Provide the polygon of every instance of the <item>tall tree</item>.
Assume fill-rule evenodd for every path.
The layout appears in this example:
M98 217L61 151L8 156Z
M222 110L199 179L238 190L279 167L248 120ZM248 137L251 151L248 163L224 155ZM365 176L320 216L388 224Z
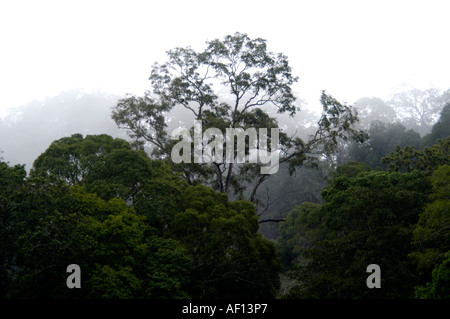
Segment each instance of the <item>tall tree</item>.
M129 95L120 100L111 115L119 126L129 129L135 141L146 142L154 148L153 155L163 157L170 157L170 151L175 142L169 139L168 125L170 112L176 107L181 107L191 112L192 119L201 120L203 131L213 127L225 132L225 128L267 128L269 133L270 129L278 127L278 119L270 115L274 113L286 113L293 117L299 109L291 87L298 80L293 74L286 55L268 52L266 41L260 38L252 39L245 34L236 33L219 40L208 41L206 49L199 53L190 48L177 48L167 52L169 60L163 64L154 63L150 76L152 91L148 91L141 97ZM296 137L291 137L281 130L279 136L279 163L288 162L291 172L306 161L316 161L322 156L331 156L336 150L339 138L363 141L366 135L352 127L358 119L353 109L323 92L321 99L323 111L318 123L316 132L306 141ZM203 183L212 187L221 192L229 194L233 191L242 195L244 185L251 188L247 199L257 203L257 189L271 174L260 174L261 163L252 163L236 164L236 151L232 163L216 162L190 165L181 162L174 167L183 173L189 184ZM246 144L247 149L256 145Z

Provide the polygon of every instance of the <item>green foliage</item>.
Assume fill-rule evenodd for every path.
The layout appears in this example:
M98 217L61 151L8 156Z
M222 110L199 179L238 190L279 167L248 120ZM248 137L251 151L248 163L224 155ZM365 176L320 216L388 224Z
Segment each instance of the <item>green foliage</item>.
M301 213L291 213L297 218L289 219L287 225L281 226L283 235L278 243L284 249L295 253L296 262L288 274L295 280L295 284L285 296L292 298L397 298L412 297L414 286L418 283L414 268L407 256L412 249L411 242L413 226L417 223L418 217L427 202L431 187L425 175L417 171L406 174L398 173L375 172L371 171L352 177L338 174L322 193L325 202L322 206L308 212L307 206L298 208ZM365 284L367 264L377 263L383 269L382 282L382 289L368 290Z
M24 166L18 165L11 167L6 163L0 161L0 244L0 296L4 295L8 290L11 280L10 276L11 266L11 262L15 256L12 252L14 248L13 241L13 234L14 230L12 224L13 217L12 210L15 205L12 197L15 192L22 187L25 182L26 173Z
M279 225L279 229L280 235L277 239L277 246L284 268L288 270L295 264L304 264L305 262L300 256L302 251L309 249L323 236L322 229L323 229L322 224L323 212L321 209L321 205L308 202L305 202L290 211L285 221Z
M106 201L91 193L87 193L84 187L76 186L68 186L60 182L38 179L30 179L15 199L14 220L10 223L14 231L11 238L14 258L9 270L10 283L4 297L25 298L168 298L187 297L184 285L189 273L190 261L182 244L172 239L167 239L154 235L144 216L138 214L122 200L116 198ZM82 271L82 287L81 291L68 289L65 284L66 268L71 263L77 263Z
M381 161L385 164L388 164L389 171L403 171L410 172L416 169L426 172L430 174L441 165L450 164L450 137L440 140L438 144L428 147L423 150L417 150L411 146L407 146L402 149L398 145L396 151L390 153L383 157Z
M114 269L107 265L101 266L97 264L89 283L93 287L92 294L98 298L112 299L110 298L119 299L131 299L135 296L136 292L140 290L142 283L132 272L132 268L128 266L122 267L118 269Z
M164 162L151 160L143 150L135 150L126 140L114 139L107 135L89 135L84 137L80 134L75 134L70 137L66 137L53 142L46 151L37 158L30 173L31 176L55 176L70 185L84 185L89 193L94 193L106 200L118 197L133 204L138 213L146 216L151 224L160 229L166 228L168 224L180 205L179 200L184 183L178 176L170 172L168 167Z
M280 265L273 245L258 233L258 218L253 204L246 201L229 201L228 196L205 186L188 187L175 175L170 172L163 161L152 161L140 151L133 150L128 143L105 136L87 136L75 135L54 142L38 159L30 177L26 177L22 166L10 167L2 163L0 184L3 190L0 194L2 224L1 269L2 296L8 298L180 298L198 297L227 298L238 296L249 297L273 297L278 289ZM81 267L82 289L68 289L66 285L66 267L73 262ZM103 189L113 189L118 192L112 196Z
M87 185L89 190L97 193L104 199L119 196L126 199L131 196L138 180L151 177L152 164L143 151L133 150L130 144L124 140L105 135L89 135L84 137L80 134L76 134L55 141L34 162L30 175L34 176L41 175L54 175L65 181L70 185L81 184ZM103 182L107 179L108 183Z
M336 176L341 176L350 177L348 178L356 177L360 174L364 172L368 172L372 170L371 169L370 166L364 163L359 162L355 161L351 161L344 164L346 165L341 165L336 168Z
M10 167L6 162L0 162L0 194L7 194L12 192L18 187L22 185L24 180L26 176L26 172L23 165L17 165Z
M274 296L279 286L279 277L280 265L277 259L274 245L257 233L258 223L254 205L245 201L228 202L226 194L222 194L204 186L200 185L188 187L183 194L184 210L176 215L171 225L175 238L185 244L193 261L193 271L189 290L191 296L199 298L235 298L252 296L252 298L269 298Z
M427 283L425 287L416 287L416 297L422 299L450 299L450 258L447 253L447 258L440 264L436 265L436 266L432 273L432 283Z
M139 268L142 274L143 281L142 286L142 295L148 297L155 299L168 299L189 298L190 296L188 291L190 282L192 267L192 258L189 254L189 252L185 245L174 239L170 238L164 238L157 236L150 236L146 242L146 254L139 264Z
M176 115L182 108L187 119L201 119L203 130L213 127L224 131L228 128L277 128L283 112L296 125L302 120L293 118L300 111L291 87L298 79L293 75L286 56L269 52L265 40L238 33L208 42L204 51L197 52L189 47L169 50L167 63L153 65L150 77L152 88L141 97L127 95L117 103L111 115L117 125L129 129L133 143L106 135L73 135L56 140L36 160L28 177L23 165L10 166L0 161L0 296L4 298L104 298L120 299L169 298L351 298L450 298L450 182L448 119L450 104L446 104L430 134L424 137L405 127L417 127L422 135L430 127L446 97L434 89L397 94L388 104L377 98L359 100L357 104L363 119L360 127L367 127L372 116L368 134L357 128L358 114L352 106L341 103L323 90L320 100L322 111L316 126L311 125L308 137L280 131L279 173L264 191L259 187L272 175L260 173L261 164L205 163L201 164L174 163L168 158L176 141L169 138L170 127L184 124ZM66 266L75 263L81 267L82 289L68 289ZM374 263L381 266L381 289L368 289L366 266ZM261 235L260 223L283 220L278 229L279 235L273 243ZM392 122L394 116L408 118L401 124ZM151 158L144 152L144 143L152 147ZM261 214L269 210L270 218L260 220ZM257 146L245 141L246 151ZM279 200L275 210L268 208ZM284 285L280 291L282 269Z
M409 256L416 264L419 271L427 281L433 280L426 284L427 289L437 284L436 281L437 272L445 272L444 269L438 270L439 267L448 267L448 262L443 261L450 250L450 191L449 187L450 183L450 165L443 165L436 169L431 179L433 187L433 191L429 198L433 201L427 205L421 214L413 233L413 242L416 248ZM419 294L419 297L441 298L443 295L437 292L430 292L426 295Z

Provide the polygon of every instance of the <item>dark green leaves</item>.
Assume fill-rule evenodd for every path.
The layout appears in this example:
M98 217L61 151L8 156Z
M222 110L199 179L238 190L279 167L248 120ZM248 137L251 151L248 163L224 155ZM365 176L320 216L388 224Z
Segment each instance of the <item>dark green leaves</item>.
M414 296L414 286L419 284L418 276L408 255L413 249L411 243L413 226L417 223L419 215L428 202L428 195L431 189L430 184L425 174L415 171L408 174L367 171L367 167L361 167L358 174L348 174L350 167L357 167L355 163L351 163L348 169L342 168L340 172L322 192L325 203L321 206L306 203L292 211L287 218L286 224L280 225L281 236L278 242L286 267L290 267L289 275L295 279L294 285L287 296L301 298L410 298ZM382 289L369 290L365 284L367 266L373 263L380 265L382 272Z
M262 237L258 232L258 223L255 208L250 202L242 201L228 202L227 196L204 186L200 185L195 187L187 187L183 195L184 210L176 215L171 225L175 238L185 244L193 261L193 268L191 285L189 290L192 297L216 298L244 298L250 296L264 298L273 297L279 286L278 274L280 267L273 244ZM239 286L239 290L234 289Z
M417 150L412 146L405 146L403 149L398 145L396 151L389 153L381 159L381 163L388 164L389 171L404 171L409 172L416 169L426 172L430 174L441 165L450 164L449 160L450 158L450 137L439 140L438 144L428 147L423 150Z

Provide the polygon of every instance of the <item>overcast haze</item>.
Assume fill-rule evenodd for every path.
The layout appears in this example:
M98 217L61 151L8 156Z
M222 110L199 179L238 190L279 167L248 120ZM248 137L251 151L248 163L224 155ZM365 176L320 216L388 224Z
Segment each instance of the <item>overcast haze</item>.
M325 90L337 98L350 103L363 96L374 96L386 98L396 90L414 87L422 89L433 86L443 89L450 89L450 43L448 39L448 25L449 1L203 1L15 1L0 1L0 37L1 41L0 62L0 115L5 115L8 108L20 106L34 99L42 99L65 90L80 88L90 91L97 90L122 96L126 93L141 94L150 87L149 75L152 63L165 61L165 51L178 46L191 46L202 50L205 41L223 37L236 32L246 33L251 37L261 37L268 41L269 50L287 55L299 82L295 87L296 93L310 105L317 105L321 90Z

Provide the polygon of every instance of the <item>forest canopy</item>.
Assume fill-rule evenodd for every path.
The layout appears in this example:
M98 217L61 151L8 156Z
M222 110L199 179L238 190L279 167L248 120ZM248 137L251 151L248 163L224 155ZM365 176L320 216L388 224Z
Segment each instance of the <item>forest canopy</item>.
M7 298L221 299L326 298L356 299L369 298L450 298L450 131L450 91L414 89L396 94L386 101L375 97L363 97L352 105L340 102L326 91L321 91L319 115L303 109L292 87L299 79L291 69L287 56L269 51L265 40L238 33L209 41L203 51L188 47L167 51L167 62L154 64L150 73L150 89L141 96L126 94L120 99L67 92L34 108L26 109L9 124L0 120L1 144L8 146L0 159L0 297ZM261 174L261 163L243 162L174 163L170 151L179 140L170 139L172 129L182 125L193 137L196 131L193 120L202 121L201 135L209 129L279 129L279 149L272 148L276 135L267 135L268 152L278 152L279 168L275 174ZM46 144L29 169L24 163L12 164L6 160L13 148L9 148L17 133L43 110L55 110L59 107L62 111L53 127L50 120L34 130L44 132ZM67 267L75 263L81 270L81 289L69 289ZM374 264L381 269L380 288L369 288L367 267ZM69 120L78 112L91 115L84 129ZM244 142L246 155L261 144L252 145L250 138ZM128 137L111 128L111 121L128 132ZM104 132L95 131L95 127L105 127ZM96 111L90 114L88 104Z

